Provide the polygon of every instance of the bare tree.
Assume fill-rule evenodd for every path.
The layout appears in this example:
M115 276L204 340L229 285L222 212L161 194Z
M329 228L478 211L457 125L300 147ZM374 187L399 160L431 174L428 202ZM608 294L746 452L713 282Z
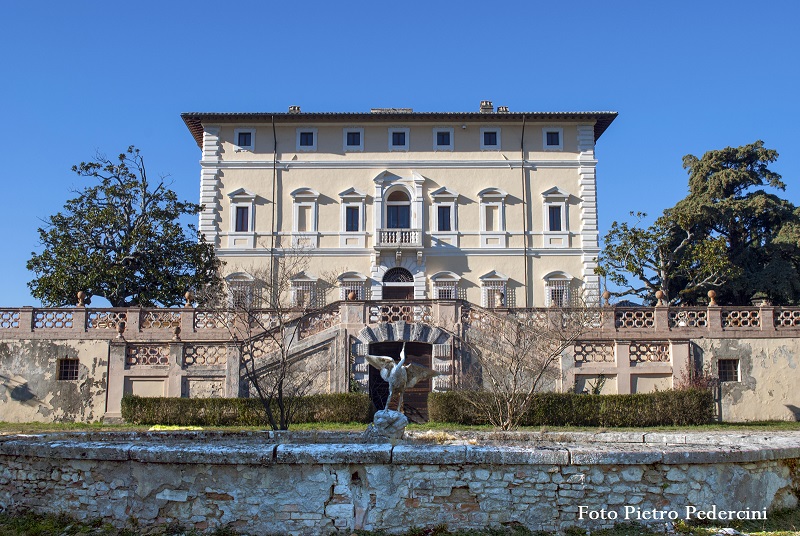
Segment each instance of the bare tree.
M318 278L306 273L309 258L307 252L297 249L287 249L274 256L271 266L237 270L225 278L222 292L204 300L210 305L213 322L227 328L241 355L241 372L250 390L249 394L260 400L268 422L273 430L286 430L292 422L296 411L298 397L311 393L316 378L327 377L328 363L305 359L298 347L305 331L315 319L315 315L324 313L326 293L332 288L332 275L326 274Z
M462 373L461 386L465 391L465 401L493 425L504 430L516 428L530 408L538 391L555 384L560 377L559 361L563 353L590 330L600 325L600 310L586 307L531 309L503 312L496 312L472 306L464 319L461 339L462 347L470 361Z

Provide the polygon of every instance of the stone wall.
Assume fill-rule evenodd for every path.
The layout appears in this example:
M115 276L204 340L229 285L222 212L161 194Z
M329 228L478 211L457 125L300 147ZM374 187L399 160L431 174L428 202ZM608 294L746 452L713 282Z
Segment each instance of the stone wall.
M20 340L0 341L0 420L15 422L88 422L100 420L104 416L108 375L109 343L103 340ZM61 359L77 360L75 379L59 380L58 373L59 363Z
M429 444L418 438L393 447L388 444L308 444L284 442L302 439L291 435L176 434L135 436L131 434L40 437L6 437L0 440L0 508L23 507L42 512L67 512L87 519L99 517L120 527L135 518L141 527L177 520L201 530L227 525L252 533L315 534L364 528L402 532L413 526L429 526L446 523L450 529L482 527L518 523L535 530L561 530L574 526L593 528L610 526L624 519L649 522L646 512L676 512L677 518L686 518L689 506L701 511L758 512L797 505L800 482L797 465L800 454L800 432L774 437L684 434L562 434L555 438L546 434L512 434L451 440L446 444ZM590 512L606 512L606 519L589 519ZM609 519L608 512L616 512L617 520Z
M702 362L715 374L718 361L724 359L738 361L739 382L723 382L720 387L719 413L722 421L735 422L771 419L777 420L800 421L800 394L798 387L800 376L800 338L775 338L771 339L700 339L692 341L699 351Z

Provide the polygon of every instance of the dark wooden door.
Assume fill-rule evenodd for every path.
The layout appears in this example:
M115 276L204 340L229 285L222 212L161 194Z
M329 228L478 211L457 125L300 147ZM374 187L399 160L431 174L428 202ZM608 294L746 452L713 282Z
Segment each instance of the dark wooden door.
M413 300L413 285L406 286L383 286L383 300ZM399 354L399 348L398 350L398 356Z
M427 404L428 394L432 389L432 380L429 378L406 390L404 397L404 413L411 422L427 422L428 418ZM380 371L370 366L369 387L370 395L374 405L379 411L384 408L388 395L388 384L380 375ZM432 345L425 343L408 342L406 346L406 364L412 362L430 368L432 364L431 353ZM395 361L399 361L403 342L387 342L385 343L374 343L370 345L369 354L391 356ZM398 397L396 395L388 408L397 410Z

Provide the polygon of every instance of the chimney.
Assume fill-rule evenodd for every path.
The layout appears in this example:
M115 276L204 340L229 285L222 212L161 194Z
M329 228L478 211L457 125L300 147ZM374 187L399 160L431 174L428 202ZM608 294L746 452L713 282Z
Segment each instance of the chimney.
M508 106L498 106L497 109L497 113L509 113L509 109Z
M480 113L493 113L494 111L493 105L492 101L486 100L482 100L480 104Z
M291 105L290 107L289 105L288 112L291 114L297 114L301 112L301 107L296 105Z

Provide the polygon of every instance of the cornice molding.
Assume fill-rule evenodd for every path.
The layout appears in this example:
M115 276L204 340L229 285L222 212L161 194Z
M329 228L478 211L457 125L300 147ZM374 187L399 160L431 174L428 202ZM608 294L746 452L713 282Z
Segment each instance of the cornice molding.
M424 160L358 161L313 161L277 160L277 167L282 170L303 169L410 169L414 168L423 169L520 169L520 160ZM553 168L558 169L578 169L582 167L591 167L597 164L597 160L524 160L524 168L533 170ZM270 160L248 160L246 161L200 161L201 167L216 169L272 169L274 163Z

